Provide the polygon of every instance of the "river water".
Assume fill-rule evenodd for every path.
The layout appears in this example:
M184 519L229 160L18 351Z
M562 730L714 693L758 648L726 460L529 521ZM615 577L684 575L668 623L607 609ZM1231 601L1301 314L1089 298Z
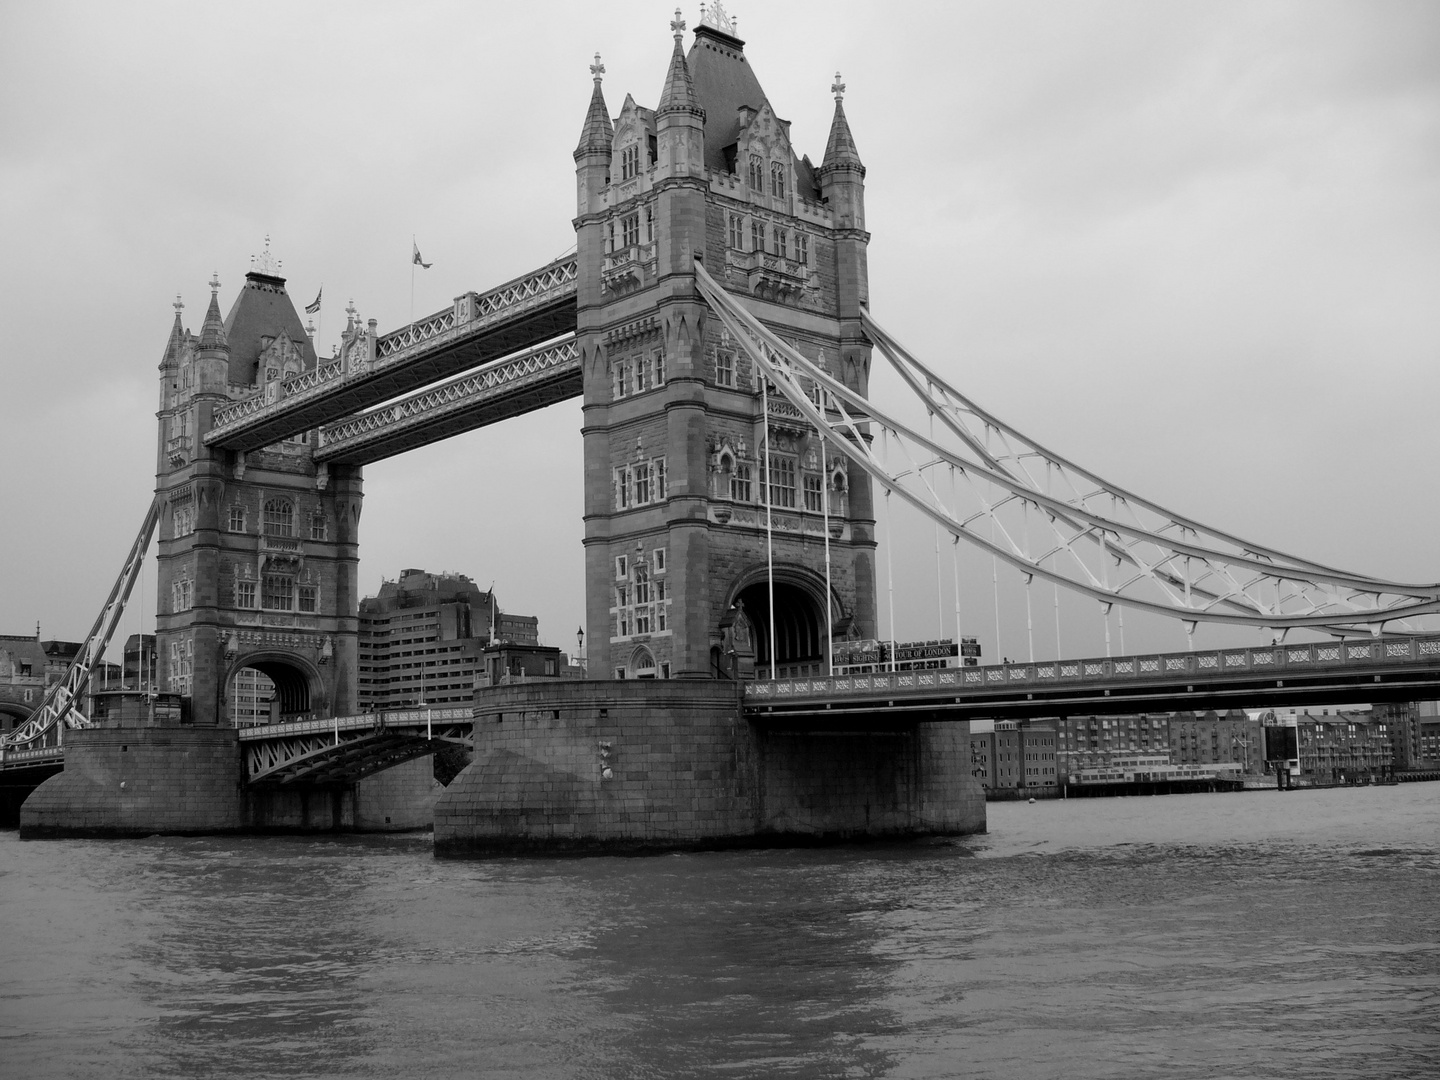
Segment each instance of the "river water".
M427 837L226 838L24 842L0 832L0 1077L997 1077L1440 1077L1440 783L1401 787L991 804L989 835L958 841L850 848L463 862L433 860Z

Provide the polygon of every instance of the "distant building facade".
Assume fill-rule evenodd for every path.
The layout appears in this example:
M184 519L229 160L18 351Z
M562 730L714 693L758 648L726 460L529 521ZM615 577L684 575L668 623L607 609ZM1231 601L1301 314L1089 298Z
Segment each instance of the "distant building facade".
M1242 711L1070 717L1059 720L1057 767L1062 780L1082 771L1113 768L1118 757L1163 754L1175 765L1239 765L1243 773L1260 775L1264 770L1259 719Z
M1054 721L993 721L993 727L980 720L972 725L970 740L971 772L981 783L988 797L1002 797L1029 794L1053 794L1059 786L1057 759L1057 731Z
M485 671L483 654L487 645L503 642L516 647L539 648L537 617L500 612L492 591L482 590L465 575L406 569L396 581L384 581L378 594L361 600L359 607L359 701L362 712L411 707L421 704L470 703L477 680Z

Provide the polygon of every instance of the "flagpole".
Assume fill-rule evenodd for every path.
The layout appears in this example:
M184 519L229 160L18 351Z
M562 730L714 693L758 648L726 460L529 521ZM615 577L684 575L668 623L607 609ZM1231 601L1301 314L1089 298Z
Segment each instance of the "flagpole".
M410 323L413 330L414 323L414 293L415 265L418 260L418 245L412 233L412 252L411 271L410 294Z
M317 339L323 344L323 302L317 312L318 320ZM320 286L319 296L323 301L323 281ZM319 362L319 354L317 349L317 366Z

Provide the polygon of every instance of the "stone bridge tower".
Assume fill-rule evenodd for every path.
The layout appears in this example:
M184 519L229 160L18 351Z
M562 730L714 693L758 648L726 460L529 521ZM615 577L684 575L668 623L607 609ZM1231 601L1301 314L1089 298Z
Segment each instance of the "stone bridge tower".
M602 66L596 57L593 94L577 151L578 338L583 362L587 607L592 678L714 678L768 673L771 653L765 501L771 502L776 666L780 675L824 672L829 638L875 635L874 520L870 482L776 394L769 396L769 474L766 478L761 388L747 361L709 312L694 283L696 259L776 333L852 388L866 393L871 349L860 328L860 306L868 303L863 168L850 133L836 79L834 120L820 166L792 150L789 122L778 116L751 69L733 24L716 4L697 28L687 56L677 11L673 54L654 110L627 96L613 125L601 91ZM825 587L827 538L831 586Z
M273 719L356 713L358 525L362 494L359 467L317 465L312 459L313 431L248 454L206 448L203 440L217 405L275 388L285 379L316 368L316 354L267 248L250 272L226 319L220 317L218 281L212 279L209 306L198 338L182 327L180 302L161 366L157 494L161 501L157 617L159 690L187 695L192 722L206 727L228 722L229 696L235 676L246 667L259 670L274 682ZM365 332L352 324L348 336Z

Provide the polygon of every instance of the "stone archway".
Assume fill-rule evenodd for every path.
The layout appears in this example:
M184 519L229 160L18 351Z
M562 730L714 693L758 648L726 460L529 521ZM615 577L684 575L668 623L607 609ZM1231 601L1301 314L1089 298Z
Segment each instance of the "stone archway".
M749 568L734 584L727 605L727 612L742 605L752 638L754 672L757 678L781 678L822 674L828 669L827 656L829 645L825 607L826 599L824 581L804 567L777 565L774 569L774 676L772 670L770 599L772 594L768 568L763 566ZM832 620L837 626L841 623L843 611L837 598L831 593Z
M225 685L227 696L225 721L234 723L236 694L242 697L256 690L246 690L244 672L250 670L257 672L270 682L268 716L257 716L258 722L286 722L306 717L325 717L329 711L320 674L305 660L297 656L280 653L255 653L241 657L232 663L226 673ZM267 692L261 682L255 697ZM237 677L241 684L237 692Z
M24 724L39 705L27 705L14 702L0 701L0 733L7 733Z

